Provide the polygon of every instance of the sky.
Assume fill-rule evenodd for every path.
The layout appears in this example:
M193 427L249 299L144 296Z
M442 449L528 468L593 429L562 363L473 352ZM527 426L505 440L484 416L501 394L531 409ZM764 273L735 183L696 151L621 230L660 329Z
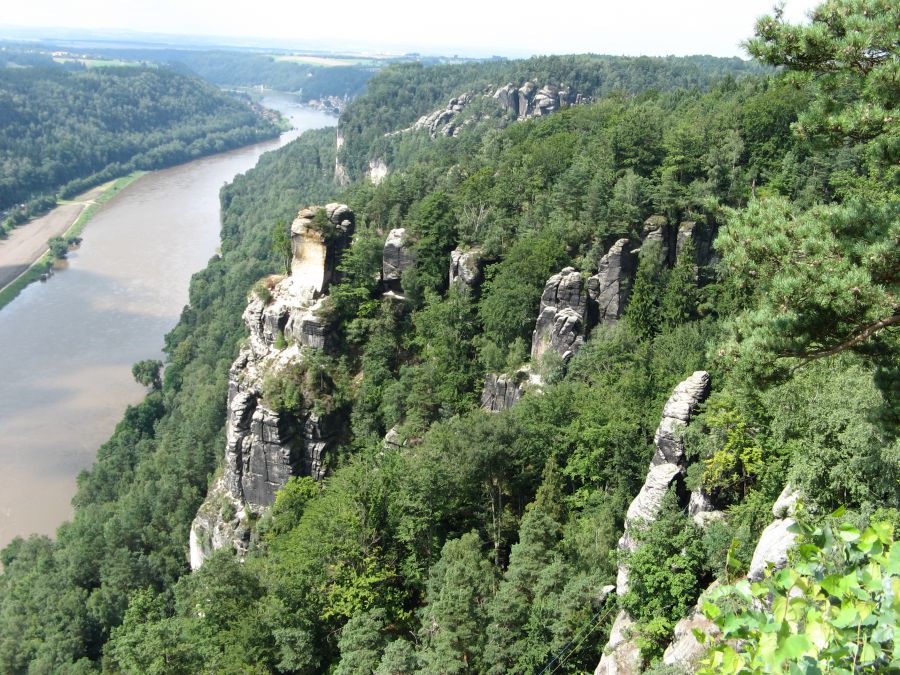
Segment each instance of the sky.
M426 3L421 0L271 0L260 2L201 0L12 0L5 5L0 21L0 36L14 34L16 29L35 27L95 31L108 36L133 32L178 35L215 36L220 44L262 44L341 51L374 50L397 53L415 51L428 54L519 57L537 54L594 53L630 55L709 54L720 56L746 56L738 43L752 34L755 18L770 12L775 0L605 0L456 0ZM790 21L801 22L816 0L787 0L785 14Z

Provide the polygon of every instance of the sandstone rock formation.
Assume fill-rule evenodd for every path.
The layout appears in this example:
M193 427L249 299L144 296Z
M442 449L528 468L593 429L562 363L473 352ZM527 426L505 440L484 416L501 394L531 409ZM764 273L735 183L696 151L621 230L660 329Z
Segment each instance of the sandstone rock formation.
M717 509L710 496L702 487L698 487L691 493L688 505L688 514L697 526L704 528L713 522L724 520L725 516L724 512Z
M748 572L748 578L752 581L758 581L764 578L766 570L770 565L776 569L780 569L786 565L788 560L788 552L793 546L796 541L796 534L788 530L796 523L795 517L797 506L800 496L799 491L787 484L773 506L772 511L775 518L762 533L755 549Z
M649 242L658 242L660 245L661 256L662 260L666 265L671 266L675 261L675 251L677 236L677 232L663 215L654 215L646 219L643 226L641 238L642 242L642 247Z
M510 408L525 394L525 386L529 378L529 371L522 369L511 375L490 373L486 375L481 401L482 408L492 412L499 412Z
M389 289L395 291L401 291L400 283L403 273L415 264L415 255L406 228L396 228L389 231L383 250L382 280Z
M710 390L710 375L704 371L697 371L677 386L664 406L662 418L655 435L656 450L653 456L645 483L629 507L625 519L625 531L618 544L621 553L633 553L637 548L637 542L634 537L634 529L648 526L658 518L664 496L669 489L685 472L684 446L679 433L689 422L698 404L705 400ZM628 634L633 621L623 609L616 618L602 658L595 671L597 675L622 675L640 672L640 650ZM629 571L626 564L620 563L618 567L616 589L618 596L628 593L628 579Z
M254 293L242 317L249 330L249 338L230 369L227 408L225 457L222 475L217 479L192 524L190 535L190 562L193 569L198 568L214 549L231 546L240 554L245 554L250 541L252 519L274 502L275 494L292 475L308 475L320 480L324 474L323 458L339 432L333 416L316 412L312 401L303 403L300 410L280 411L271 407L264 397L264 382L267 376L302 366L306 348L326 348L327 328L322 312L328 286L336 280L335 268L344 247L349 243L354 221L352 212L344 205L330 204L324 208L331 231L326 236L314 221L319 209L303 209L292 225L292 247L296 255L290 276L269 278L265 300Z
M559 87L553 84L547 84L540 88L534 83L529 81L517 88L513 83L509 83L497 89L493 95L494 100L503 108L514 112L519 119L524 119L547 115L569 106L583 103L589 100L565 85Z
M385 162L382 158L376 158L369 161L368 168L366 172L366 176L373 184L378 185L387 177L389 170Z
M707 645L699 642L692 631L697 630L708 636L716 636L721 632L712 620L707 619L702 610L706 594L718 585L715 581L700 597L690 614L675 625L672 641L666 649L663 656L663 664L670 666L677 666L688 672L695 671L707 649Z
M622 316L630 294L637 261L636 256L628 239L623 238L616 241L605 255L600 260L597 273L588 279L588 295L597 308L592 319L598 324L613 324Z
M482 262L480 249L476 248L466 250L457 248L450 253L449 284L459 283L471 290L476 290L482 279Z
M336 281L337 271L343 252L349 246L355 222L353 214L346 205L331 203L322 208L303 208L291 224L291 245L292 251L291 274L294 285L309 287L315 296L327 292L328 286ZM323 211L324 221L316 217L319 211Z
M675 252L675 260L680 260L689 241L693 244L693 262L695 266L695 277L699 278L699 267L713 265L718 262L718 257L713 247L713 243L717 232L715 225L709 225L693 221L682 221L679 225L676 237Z
M460 114L475 97L472 93L467 92L450 100L445 108L439 109L427 115L422 116L417 122L413 124L410 130L427 130L433 139L439 136L454 136L460 126L456 120Z
M344 144L344 138L339 125L336 132L336 150L334 176L335 182L340 186L344 186L349 185L350 181L349 173L346 168L340 160L341 150Z
M537 363L548 349L553 349L567 362L577 351L583 342L585 330L588 304L587 288L583 275L572 267L567 267L547 281L541 299L538 317L532 339L531 358L533 363Z
M776 569L786 566L788 557L788 552L796 540L796 535L787 530L793 524L800 493L787 484L772 509L775 520L764 530L755 548L748 576L751 581L757 581L763 578L769 565ZM707 645L699 643L692 632L696 629L707 635L716 635L720 632L717 626L701 612L705 595L718 585L715 581L701 596L691 614L676 624L672 641L665 651L663 658L664 664L679 667L689 672L694 670L707 649Z

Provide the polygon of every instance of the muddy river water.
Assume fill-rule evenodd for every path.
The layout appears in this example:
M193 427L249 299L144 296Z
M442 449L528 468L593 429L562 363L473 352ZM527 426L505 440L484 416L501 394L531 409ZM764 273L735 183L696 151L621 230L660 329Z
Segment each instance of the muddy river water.
M77 474L92 464L98 447L109 437L126 406L142 399L145 390L131 379L131 365L138 360L162 357L163 336L174 326L188 297L190 275L203 268L219 244L219 189L236 175L253 167L262 153L280 147L307 129L335 125L336 118L301 106L287 96L271 95L263 103L284 112L296 128L275 139L142 176L102 207L86 227L81 248L70 253L68 265L45 283L31 284L15 301L0 310L0 548L17 535L33 533L52 534L60 523L71 516Z

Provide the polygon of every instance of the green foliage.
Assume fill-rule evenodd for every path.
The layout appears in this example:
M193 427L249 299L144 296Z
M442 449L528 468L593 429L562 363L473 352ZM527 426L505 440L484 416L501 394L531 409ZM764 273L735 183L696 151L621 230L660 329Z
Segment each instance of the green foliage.
M756 57L772 65L787 67L795 81L812 84L817 95L814 104L802 114L797 124L799 133L825 137L832 142L879 140L878 146L885 160L896 155L898 136L895 122L898 102L896 94L897 40L900 10L892 3L881 0L827 0L814 9L808 26L785 24L781 11L760 18L756 23L755 37L747 42L748 50Z
M281 272L284 274L290 274L292 256L293 258L290 227L283 221L277 221L272 228L272 250L275 257L281 264Z
M702 485L707 491L722 495L726 499L738 500L745 498L761 472L772 462L772 458L763 447L760 440L758 422L748 417L728 392L713 396L706 403L704 412L696 421L690 430L691 438L700 445L699 453L703 464Z
M426 605L423 609L420 636L423 646L419 654L422 673L460 673L468 671L479 672L483 669L482 655L488 618L487 604L495 588L495 571L482 554L480 536L472 531L458 539L448 541L443 547L440 559L430 575L426 597Z
M735 585L718 587L706 595L703 613L721 629L721 638L715 640L700 672L705 674L750 672L771 673L796 672L870 673L891 671L898 668L896 629L897 615L900 610L900 545L893 540L893 526L885 522L874 522L862 532L848 522L833 528L829 523L817 528L799 525L801 538L793 564L757 583L742 581ZM740 651L734 648L734 640L740 641Z
M676 263L669 274L665 288L659 301L659 315L662 322L671 329L690 320L696 316L698 300L698 281L699 271L696 264L696 247L692 237L686 239L678 252Z
M0 68L0 96L5 101L0 160L0 210L45 193L59 191L66 198L95 185L140 169L160 168L274 136L278 130L239 102L199 80L161 68L140 67L69 72L61 68Z
M487 269L486 277L478 310L485 340L495 343L503 350L507 350L515 339L530 337L544 284L551 275L559 271L567 259L564 242L556 233L546 230L542 233L522 237L512 247L502 262Z
M164 364L158 360L143 360L134 364L132 368L132 374L136 382L144 386L158 391L162 386L161 371Z
M643 482L664 403L677 383L697 369L712 369L716 393L685 436L700 481L727 517L700 533L670 496L660 520L639 534L625 606L638 620L637 636L649 661L659 654L678 620L713 576L745 566L786 477L814 508L845 502L862 516L878 512L896 520L899 454L896 442L896 341L888 325L834 359L818 359L764 391L746 371L771 375L772 356L792 367L805 357L776 357L783 345L821 349L881 312L892 317L895 199L872 146L851 142L837 149L791 133L791 125L818 94L814 82L798 90L780 76L713 80L717 72L758 72L759 66L714 59L622 59L586 55L427 68L414 63L385 69L342 117L342 159L356 177L374 157L386 160L392 173L378 185L362 180L336 195L334 131L313 132L271 154L222 190L222 251L192 282L189 303L166 342L166 382L126 415L92 469L80 478L74 520L50 540L17 540L3 552L0 580L0 671L41 673L94 669L152 672L532 672L565 649L559 672L593 670L608 622L598 621L597 590L613 578L624 513ZM330 413L340 429L324 481L293 477L258 521L244 562L219 552L197 573L185 576L187 532L223 449L228 370L245 335L241 317L250 288L268 303L276 272L288 268L286 227L301 206L335 200L352 205L358 226L327 300L335 350L304 350L298 362L264 379L264 402L283 411ZM721 224L720 205L733 208L719 238L724 265L699 268L689 239L675 257L646 242L625 321L595 327L567 368L544 372L544 385L501 414L478 409L478 390L485 372L514 372L524 363L545 280L570 263L590 273L613 240L638 237L647 216ZM452 138L409 132L384 136L460 94L523 79L568 84L596 101L516 124L488 99L472 103L467 123ZM380 276L385 231L402 225L415 236L416 266L403 280L407 303L384 298ZM472 290L445 287L448 252L459 243L481 249L485 282ZM321 212L315 219L328 239L334 231ZM383 442L391 428L403 442Z
M659 518L643 530L636 532L637 549L625 561L629 568L629 591L622 599L622 605L638 624L638 640L644 660L650 661L661 656L676 621L687 614L701 592L706 562L706 552L702 544L698 529L678 508L674 493L670 491L665 497Z
M896 297L900 291L895 271L900 265L896 243L900 237L900 200L881 205L857 203L799 211L785 199L756 200L742 211L732 211L727 225L716 241L730 282L753 295L754 307L734 320L734 340L726 358L737 359L752 374L765 378L784 376L797 364L851 350L889 361L897 342L890 328L900 322Z
M387 642L387 636L385 632L385 623L386 617L383 609L377 608L370 611L360 612L353 616L342 629L338 645L340 653L340 661L335 671L335 675L359 675L373 673L381 662L381 656Z
M625 318L632 331L638 336L645 339L650 338L659 333L663 324L663 317L660 307L660 301L668 274L664 264L664 254L659 242L649 241L642 246L633 288L625 314Z
M57 259L64 259L69 251L69 243L62 237L56 236L50 238L47 243L52 256Z

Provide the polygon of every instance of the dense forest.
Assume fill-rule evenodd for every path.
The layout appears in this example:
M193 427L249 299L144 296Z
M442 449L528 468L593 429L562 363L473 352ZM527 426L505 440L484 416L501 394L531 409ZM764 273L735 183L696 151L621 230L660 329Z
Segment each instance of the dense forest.
M593 55L548 56L516 61L498 60L474 64L461 64L426 67L419 63L398 64L387 69L369 84L366 95L342 116L341 125L347 142L340 157L355 178L363 175L368 160L387 153L385 133L406 127L419 117L445 104L451 98L466 92L492 93L500 86L513 82L518 86L529 80L541 86L547 83L570 87L584 97L599 97L615 93L630 95L642 92L663 91L675 88L705 88L725 75L738 76L763 70L759 64L751 61L703 56L655 58L649 57L617 57Z
M49 193L70 197L91 186L136 170L156 169L275 136L278 128L255 113L248 105L195 78L163 68L146 67L93 69L75 73L60 67L0 68L0 211Z
M681 671L660 661L675 625L716 581L703 612L716 627L703 672L888 672L899 667L895 634L900 584L900 370L900 133L898 129L898 8L880 0L827 0L805 28L786 24L778 14L760 19L747 50L772 71L714 61L573 58L475 66L395 67L378 74L344 116L346 160L358 174L367 158L391 153L391 174L382 182L335 186L333 134L310 131L223 189L222 253L191 281L190 302L166 343L168 366L143 403L130 407L93 467L79 478L75 517L56 536L14 540L0 555L0 671L12 673L521 673L594 671L617 611L628 611L643 670L660 674ZM305 370L270 385L282 393L302 380L303 396L319 396L343 416L348 436L328 459L328 478L293 477L258 521L244 561L223 547L193 573L187 573L188 530L223 455L228 370L246 334L240 317L255 282L285 265L274 241L301 207L334 199L345 201L356 213L356 233L340 264L342 279L329 292L334 349L308 352ZM525 362L546 281L568 265L591 275L612 243L625 238L641 246L629 302L620 321L595 327L568 363L551 353L530 365L544 383L504 412L491 413L478 406L486 373L515 373ZM644 482L664 404L677 384L701 368L711 374L712 392L682 438L692 464L684 479L686 490L704 490L724 515L703 528L690 518L677 488L669 490L656 520L634 533L639 545L624 561L617 548L629 504ZM463 90L562 78L590 91L594 101L525 122L490 113L455 136L431 138L425 130L384 138ZM784 570L752 585L743 578L777 499L788 482L800 491L798 547ZM648 224L685 221L718 233L712 253L697 267L693 256L669 256L645 236ZM402 278L403 302L381 295L382 254L389 229L408 231L415 263ZM478 246L487 264L478 290L447 284L450 251ZM625 561L631 587L617 598L602 593Z

